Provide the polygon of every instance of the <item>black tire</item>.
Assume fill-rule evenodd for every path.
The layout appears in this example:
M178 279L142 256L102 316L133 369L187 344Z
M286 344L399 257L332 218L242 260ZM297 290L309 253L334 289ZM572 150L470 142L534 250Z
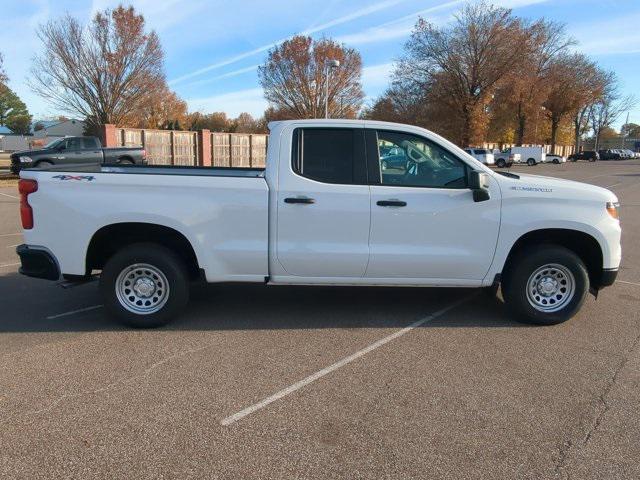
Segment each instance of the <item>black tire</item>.
M560 163L559 159L555 158L553 160L554 165L555 164L560 164Z
M182 312L189 300L189 277L183 261L172 251L165 247L152 243L137 243L126 246L120 250L109 259L103 269L100 279L100 288L106 310L124 324L137 328L152 328L165 325L174 317ZM127 308L125 299L121 301L118 297L119 278L126 269L136 264L149 266L159 271L161 276L164 275L165 279L159 278L152 272L147 271L143 266L130 271L150 273L157 281L154 285L154 290L150 297L154 301L156 292L164 293L164 303L158 310L147 313L137 313ZM162 285L166 279L167 286ZM133 296L127 298L134 299L138 297ZM146 276L153 282L152 277ZM139 308L146 308L142 304Z
M589 277L585 264L575 253L568 249L557 245L544 245L530 251L520 253L510 260L502 279L502 290L506 305L514 318L519 322L546 325L553 325L567 321L577 313L583 304L589 289ZM529 300L528 287L530 278L538 269L548 265L558 265L569 271L573 277L574 288L573 296L568 296L565 304L559 309L555 311L542 311L531 304L536 300ZM555 298L537 294L537 298L549 302ZM557 308L549 303L548 308ZM557 296L563 295L559 291ZM553 271L553 266L548 270Z
M504 159L498 159L497 164L498 167L500 168L504 168L506 167L506 163Z
M535 166L536 164L536 163L535 159L531 158L530 157L527 161L527 165L530 166Z

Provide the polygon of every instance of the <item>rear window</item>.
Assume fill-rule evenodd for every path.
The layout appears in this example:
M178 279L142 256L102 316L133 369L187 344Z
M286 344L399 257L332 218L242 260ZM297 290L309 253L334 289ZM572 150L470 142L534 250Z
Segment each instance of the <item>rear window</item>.
M89 149L98 148L98 143L96 138L88 137L83 139L84 149Z
M361 157L357 150L362 148L362 133L355 129L298 129L294 130L292 159L294 171L304 177L321 182L336 184L352 184L361 182L356 180L356 157ZM364 164L363 158L358 158L360 162Z

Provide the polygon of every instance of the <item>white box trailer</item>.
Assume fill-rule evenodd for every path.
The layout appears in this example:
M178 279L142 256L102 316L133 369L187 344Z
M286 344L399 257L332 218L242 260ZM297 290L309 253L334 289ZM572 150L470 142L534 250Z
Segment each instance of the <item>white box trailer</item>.
M520 153L520 163L525 163L531 166L535 165L539 163L544 163L546 160L546 154L543 147L539 146L535 146L531 147L511 147L511 153Z

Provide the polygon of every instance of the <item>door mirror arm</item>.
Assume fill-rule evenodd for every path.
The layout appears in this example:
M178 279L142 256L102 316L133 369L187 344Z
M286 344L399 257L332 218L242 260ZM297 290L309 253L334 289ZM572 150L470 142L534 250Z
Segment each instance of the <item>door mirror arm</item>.
M469 188L472 190L474 202L479 202L486 201L490 199L489 185L489 175L485 172L478 171L476 170L472 170L469 175Z

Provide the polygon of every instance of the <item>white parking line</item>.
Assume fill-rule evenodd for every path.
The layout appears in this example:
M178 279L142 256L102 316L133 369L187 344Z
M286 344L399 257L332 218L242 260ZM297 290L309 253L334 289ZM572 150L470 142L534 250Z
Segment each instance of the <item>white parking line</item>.
M12 195L0 192L0 196L1 195L12 198L18 200L19 200L19 197Z
M380 347L404 335L414 329L441 316L452 309L468 301L475 295L471 295L456 302L432 314L427 316L392 334L383 338L345 358L313 374L266 398L265 399L221 420L222 426L228 426L286 396L306 386L332 372L346 365Z
M14 248L20 245L18 244L14 244L16 245L9 245L5 247L7 248Z
M18 263L2 264L0 264L0 268L16 266L20 265L19 261Z
M80 309L62 313L54 315L48 316L45 318L48 320L56 319L59 318L72 315L79 313L90 311L101 308L104 306L102 305L96 305L88 307L87 307Z
M617 280L617 283L629 284L630 285L640 286L640 283L631 282L629 281Z
M21 233L11 233L9 234L0 234L0 237L19 236L24 235Z
M613 183L615 184L605 186L604 188L611 188L619 185L623 183L621 182L616 182L618 183Z

